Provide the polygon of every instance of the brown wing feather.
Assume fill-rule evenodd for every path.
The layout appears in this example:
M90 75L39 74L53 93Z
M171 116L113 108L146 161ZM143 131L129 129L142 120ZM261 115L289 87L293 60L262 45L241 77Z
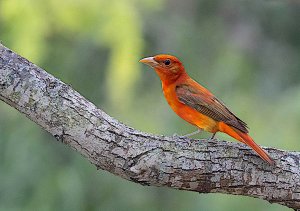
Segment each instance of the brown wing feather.
M205 93L200 91L187 84L176 85L176 93L179 101L191 107L205 115L219 122L223 122L245 133L248 133L247 124L240 119L236 116L220 101L209 92Z

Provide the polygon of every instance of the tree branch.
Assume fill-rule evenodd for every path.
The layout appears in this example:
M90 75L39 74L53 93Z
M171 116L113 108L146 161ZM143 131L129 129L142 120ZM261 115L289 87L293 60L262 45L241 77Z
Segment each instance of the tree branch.
M250 196L267 200L272 203L278 203L296 209L300 209L300 178L299 163L300 153L268 148L267 151L276 162L276 166L271 166L259 158L253 151L243 144L233 143L222 141L196 141L185 138L157 136L138 131L123 124L109 116L75 91L70 87L30 62L0 44L0 99L21 112L51 134L58 140L71 147L83 155L99 169L108 171L123 178L143 185L164 186L203 193L216 192L230 194Z

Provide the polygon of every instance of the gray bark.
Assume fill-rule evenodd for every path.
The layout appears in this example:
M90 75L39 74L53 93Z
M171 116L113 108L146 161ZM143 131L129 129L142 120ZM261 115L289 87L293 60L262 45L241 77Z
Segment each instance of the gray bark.
M278 203L294 209L300 209L300 180L299 163L300 153L269 148L265 148L277 164L274 166L270 166L256 155L253 151L243 144L220 141L197 141L186 138L158 136L136 130L121 123L109 116L75 91L68 85L57 79L40 68L0 44L0 99L24 114L51 134L58 140L71 147L83 155L99 169L108 171L123 178L143 185L164 186L203 193L221 193L250 196L263 199L273 203Z

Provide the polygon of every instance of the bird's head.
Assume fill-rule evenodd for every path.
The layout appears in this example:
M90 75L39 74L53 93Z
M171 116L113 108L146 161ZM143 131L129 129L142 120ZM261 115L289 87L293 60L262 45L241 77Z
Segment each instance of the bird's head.
M179 59L174 56L163 54L159 55L158 55L151 57L147 57L140 60L140 62L148 65L152 67L156 72L159 76L162 81L170 81L170 82L177 79L182 73L185 73L184 67L180 61Z

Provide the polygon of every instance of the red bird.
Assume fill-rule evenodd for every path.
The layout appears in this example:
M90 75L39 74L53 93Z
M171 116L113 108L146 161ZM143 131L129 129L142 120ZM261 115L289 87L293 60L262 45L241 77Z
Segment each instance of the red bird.
M140 60L140 62L147 64L153 68L161 79L163 92L168 103L175 113L189 123L198 127L198 131L188 135L193 135L203 130L213 133L212 139L217 132L222 132L227 134L239 141L246 144L258 153L259 156L270 164L274 164L274 162L266 152L254 142L252 138L248 134L247 124L240 119L234 114L219 100L208 90L189 77L182 63L176 57L169 55L158 55L153 57L148 57Z

